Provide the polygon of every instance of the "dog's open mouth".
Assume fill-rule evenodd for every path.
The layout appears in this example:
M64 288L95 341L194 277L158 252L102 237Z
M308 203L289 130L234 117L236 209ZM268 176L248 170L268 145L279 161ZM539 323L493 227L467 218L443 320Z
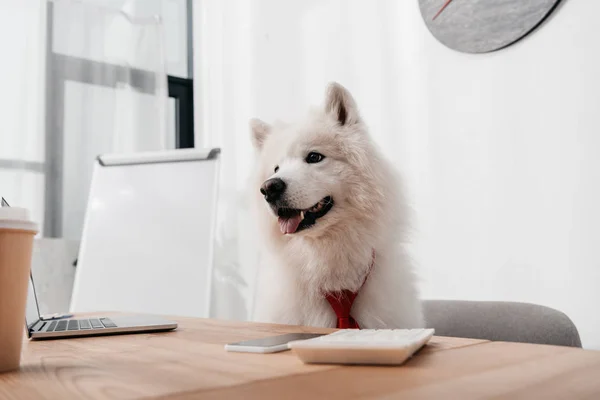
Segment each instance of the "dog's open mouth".
M275 211L277 212L280 229L283 234L292 234L313 226L316 222L316 220L327 214L333 206L333 200L331 196L327 196L310 208L305 210L285 208L279 208Z

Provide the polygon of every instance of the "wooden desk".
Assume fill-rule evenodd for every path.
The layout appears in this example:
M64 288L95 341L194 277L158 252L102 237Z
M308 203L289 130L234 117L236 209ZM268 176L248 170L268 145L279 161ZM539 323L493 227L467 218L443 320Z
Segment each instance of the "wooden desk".
M223 345L230 342L289 332L326 332L330 330L277 325L242 323L195 319L175 318L181 324L176 332L44 341L28 341L24 347L21 371L0 375L0 399L35 399L174 398L178 399L207 398L282 399L345 398L404 398L417 399L523 398L600 399L600 352L558 347L484 341L480 340L435 337L427 347L402 367L349 367L322 365L304 365L290 352L263 355L224 352Z

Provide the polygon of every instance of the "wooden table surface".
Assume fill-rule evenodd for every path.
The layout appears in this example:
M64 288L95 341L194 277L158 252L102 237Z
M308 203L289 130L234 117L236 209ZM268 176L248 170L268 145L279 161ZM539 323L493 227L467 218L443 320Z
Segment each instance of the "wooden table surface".
M469 399L473 398L546 399L600 399L600 352L569 348L454 338L436 337L412 359L401 367L336 366L330 365L304 365L290 352L266 354L228 353L223 348L225 343L291 332L327 332L331 330L278 325L232 322L201 319L173 318L179 322L179 329L173 332L25 342L21 370L0 375L0 399L102 399L173 398L178 399L215 398L273 399L352 398Z

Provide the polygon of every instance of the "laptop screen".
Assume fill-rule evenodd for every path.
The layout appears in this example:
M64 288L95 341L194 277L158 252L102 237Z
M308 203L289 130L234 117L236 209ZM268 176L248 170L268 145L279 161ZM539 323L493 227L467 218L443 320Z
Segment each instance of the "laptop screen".
M38 305L32 276L30 273L26 310L26 325L29 334L29 329L37 322L39 321L40 317Z

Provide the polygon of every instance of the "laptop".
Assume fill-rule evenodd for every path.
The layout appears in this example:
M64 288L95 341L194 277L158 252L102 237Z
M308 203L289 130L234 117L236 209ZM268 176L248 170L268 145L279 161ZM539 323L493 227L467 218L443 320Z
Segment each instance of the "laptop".
M101 335L135 333L169 331L177 328L176 322L163 319L159 317L142 315L115 315L97 316L86 318L45 318L40 315L38 303L32 274L30 274L26 313L26 330L29 339L62 338Z
M135 315L96 316L88 318L59 318L53 317L47 318L40 315L36 292L32 274L30 273L26 310L25 323L27 334L29 339L62 338L99 335L169 331L177 328L178 323L153 316ZM11 207L5 199L1 197L0 207Z

